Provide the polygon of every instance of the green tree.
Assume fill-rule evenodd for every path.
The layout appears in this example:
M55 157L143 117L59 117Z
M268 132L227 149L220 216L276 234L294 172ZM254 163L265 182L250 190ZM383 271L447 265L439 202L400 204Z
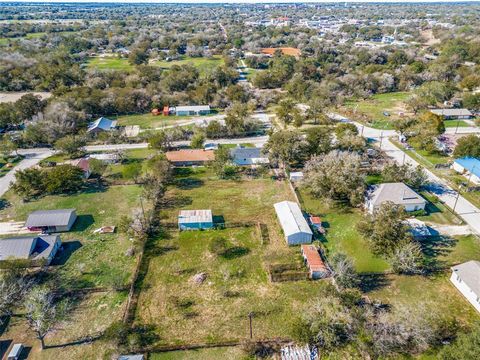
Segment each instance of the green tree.
M71 193L80 190L84 183L83 172L79 167L73 166L69 164L62 164L48 170L44 170L46 174L44 178L44 184L46 192L50 194L54 194Z
M389 259L388 259L394 271L399 274L421 274L423 271L423 256L422 251L420 245L414 242L408 242L403 244L402 244L395 249Z
M19 115L22 120L29 120L35 115L42 111L45 106L45 102L38 96L31 94L25 94L19 99L15 102L15 106Z
M335 131L337 138L342 138L343 136L350 135L358 135L359 133L357 128L354 124L350 123L341 123L336 126Z
M480 323L476 322L469 331L460 334L457 338L452 344L444 346L440 352L438 358L442 360L456 360L460 359L465 360L476 360L480 358Z
M332 145L333 137L330 129L323 127L313 127L308 129L306 133L306 141L308 145L308 155L318 155L328 153L332 149Z
M284 130L275 132L270 136L263 150L268 154L269 158L272 163L281 163L282 167L299 165L305 158L307 146L307 143L300 132Z
M12 186L13 191L24 199L27 200L40 195L45 192L45 173L41 169L35 168L28 168L30 169L19 170L15 172L15 181Z
M215 151L215 160L212 161L211 165L214 171L218 177L223 179L232 177L236 175L237 167L232 163L232 159L229 147L221 146Z
M84 136L74 135L68 135L64 137L57 140L54 145L55 149L60 151L64 154L69 156L71 158L76 158L82 156L84 153L84 148L86 144L86 140Z
M474 134L471 134L461 138L457 141L457 145L454 151L454 156L458 158L461 157L471 157L480 158L480 137Z
M404 183L413 188L417 190L426 185L428 181L428 177L426 173L423 168L419 165L415 168L409 164L399 165L395 162L390 162L384 166L381 173L383 181L387 183L392 182L400 182Z
M122 172L122 177L125 179L132 179L136 184L141 174L142 168L141 164L137 162L133 162L128 164L127 164L123 167Z
M369 243L373 253L377 255L391 256L400 246L412 241L412 237L409 231L408 225L404 223L406 216L403 206L395 204L391 202L385 202L372 214L367 214L362 221L357 224L357 228L360 233L369 240Z
M225 118L225 122L226 128L228 135L233 136L242 135L245 131L245 123L250 114L248 107L244 104L238 102L234 102L231 107L227 109Z
M194 133L191 139L190 144L191 148L198 149L199 149L203 148L206 137L203 131L197 129Z
M163 131L160 131L153 134L148 137L148 143L150 148L159 150L163 151L167 151L171 146L171 141L170 137L167 133Z
M280 101L275 111L277 117L284 125L285 129L296 119L301 117L300 112L295 103L292 99L288 98Z

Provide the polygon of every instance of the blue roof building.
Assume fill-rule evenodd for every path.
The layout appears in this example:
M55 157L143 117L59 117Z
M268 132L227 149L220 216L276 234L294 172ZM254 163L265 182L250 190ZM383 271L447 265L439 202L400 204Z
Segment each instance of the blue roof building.
M467 176L472 182L476 184L480 184L480 160L476 158L470 157L460 158L455 160L452 167L456 171Z
M116 128L117 122L106 118L105 117L101 117L95 121L90 123L87 132L92 133L90 132L96 133L104 131L110 131Z

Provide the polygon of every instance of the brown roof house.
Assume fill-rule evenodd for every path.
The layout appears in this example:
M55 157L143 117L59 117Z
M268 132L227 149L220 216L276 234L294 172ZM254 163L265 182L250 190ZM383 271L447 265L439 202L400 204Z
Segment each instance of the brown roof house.
M190 150L184 150L172 151L166 152L166 156L169 161L175 166L184 166L203 165L206 163L215 159L214 151L209 150L197 149Z
M325 264L321 258L319 253L317 249L314 245L302 245L301 248L302 255L309 270L309 275L311 279L318 279L328 277L329 273L328 269Z
M274 55L276 51L280 51L283 55L293 56L297 58L299 58L301 54L301 52L299 49L290 47L280 47L278 48L265 48L261 49L261 53L267 55L272 56Z

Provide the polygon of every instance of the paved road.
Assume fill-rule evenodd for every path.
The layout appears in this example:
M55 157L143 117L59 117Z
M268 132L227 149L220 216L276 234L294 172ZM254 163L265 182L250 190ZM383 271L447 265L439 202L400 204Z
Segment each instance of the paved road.
M433 193L444 203L451 209L455 208L455 213L465 221L471 228L474 232L480 235L480 210L448 185L446 181L437 176L429 170L424 168L430 181L429 190ZM353 122L364 136L376 140L378 145L381 145L381 149L385 151L387 155L399 163L408 163L416 166L421 165L394 145L388 138L397 134L394 130L381 130L370 128L356 122ZM465 127L461 129L463 133L478 133L480 129L476 128ZM448 128L446 133L454 133L455 129ZM340 116L342 115L334 114Z
M52 155L53 151L49 149L23 149L18 151L18 153L24 155L26 159L24 159L19 163L9 172L4 176L0 178L0 196L3 196L10 186L10 183L15 180L15 171L21 170L32 167L38 164L41 160L46 158Z

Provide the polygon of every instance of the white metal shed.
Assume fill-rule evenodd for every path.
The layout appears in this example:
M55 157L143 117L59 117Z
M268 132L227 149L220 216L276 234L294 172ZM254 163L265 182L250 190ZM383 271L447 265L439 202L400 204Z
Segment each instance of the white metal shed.
M287 243L290 245L306 244L311 243L313 234L303 215L301 210L297 203L288 201L285 201L274 204L275 210L285 236Z

